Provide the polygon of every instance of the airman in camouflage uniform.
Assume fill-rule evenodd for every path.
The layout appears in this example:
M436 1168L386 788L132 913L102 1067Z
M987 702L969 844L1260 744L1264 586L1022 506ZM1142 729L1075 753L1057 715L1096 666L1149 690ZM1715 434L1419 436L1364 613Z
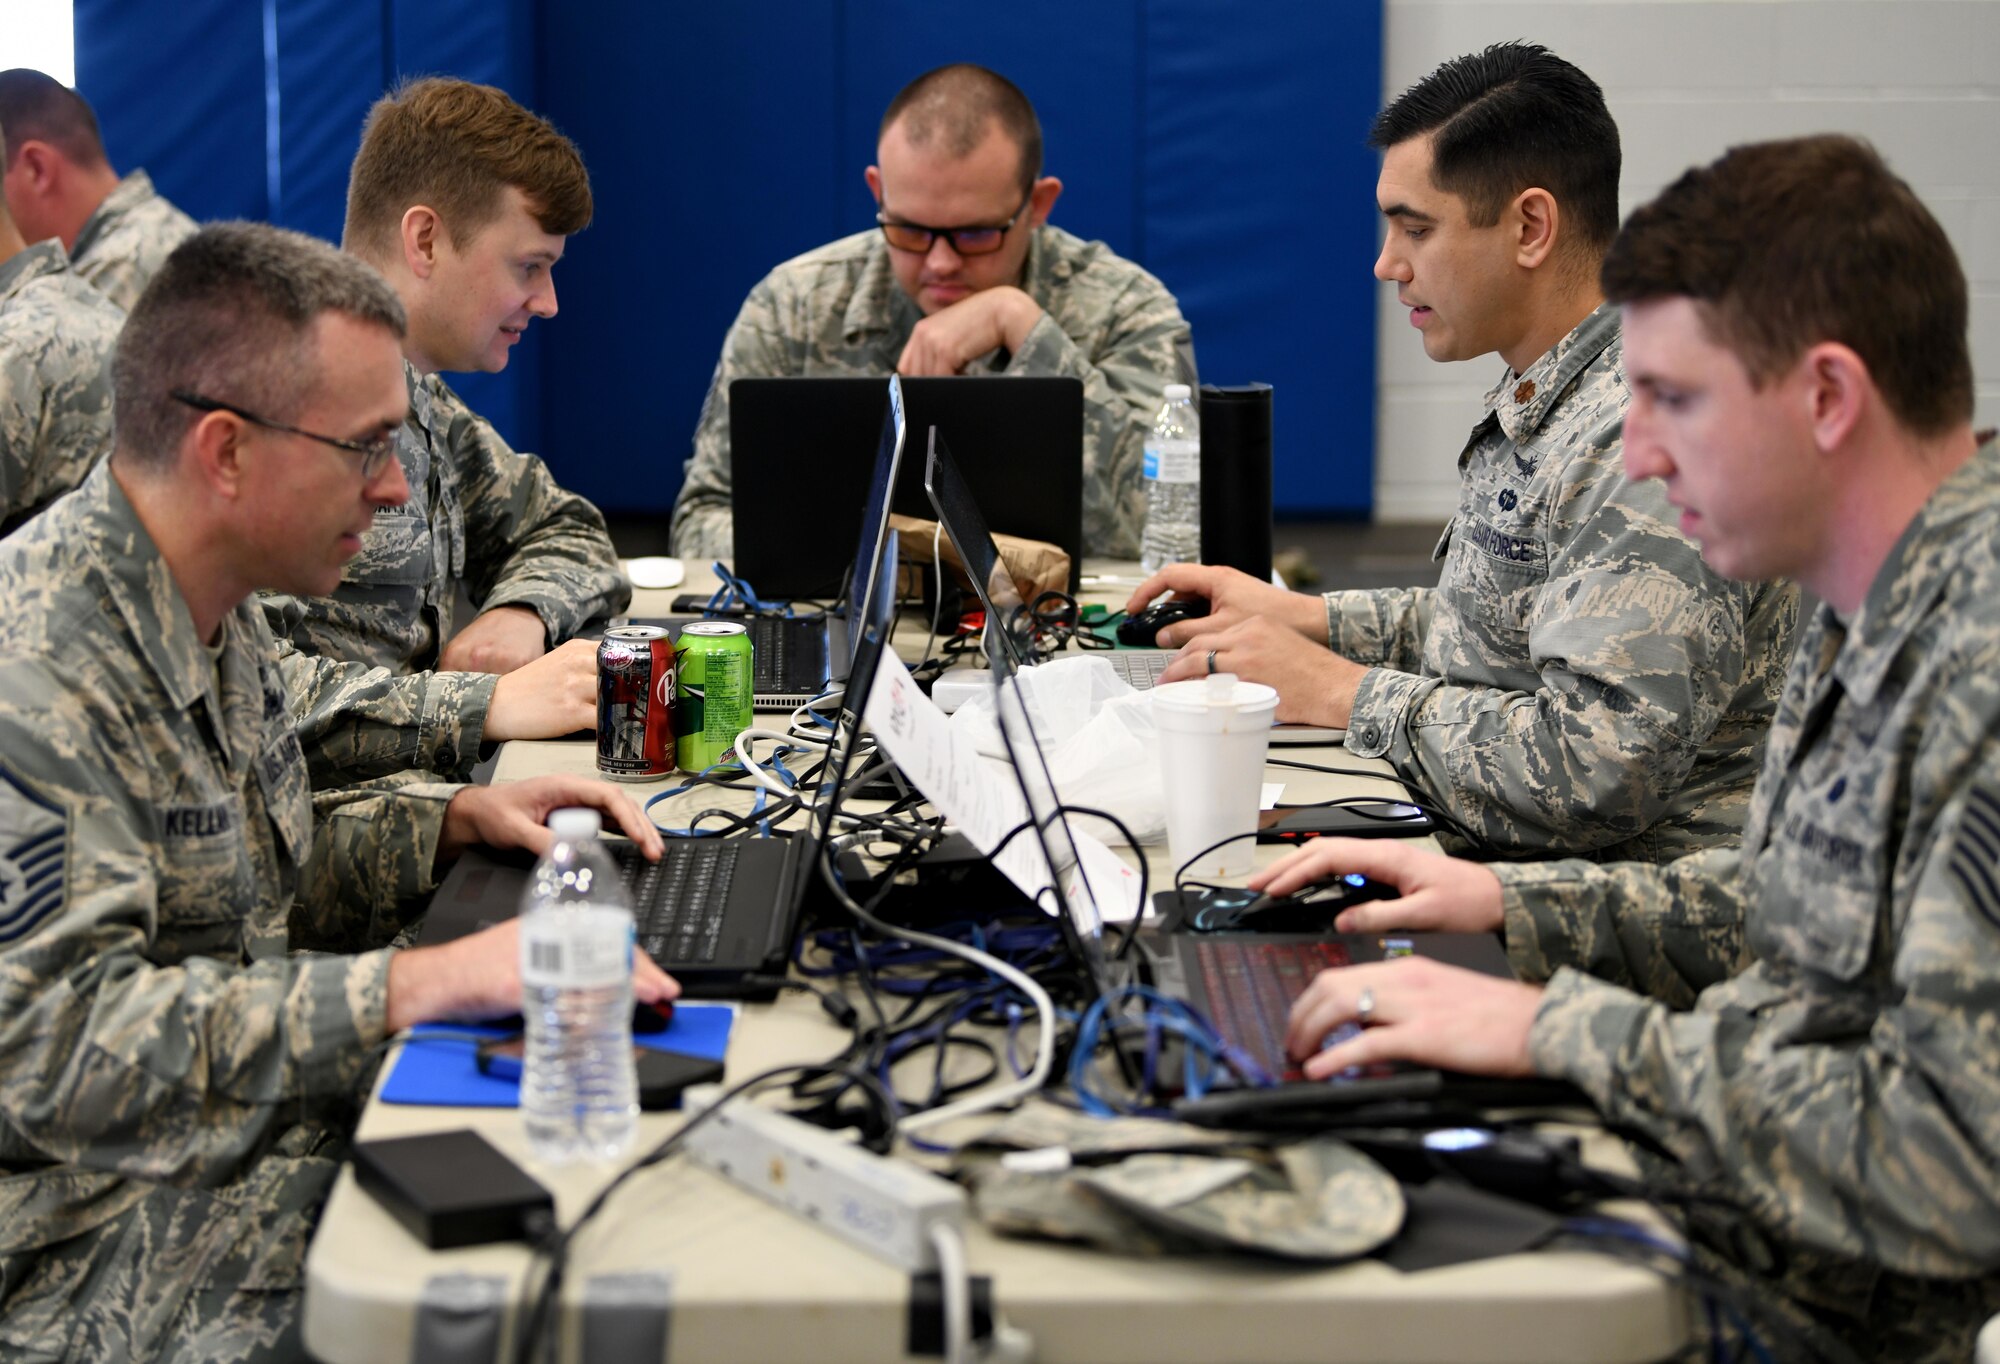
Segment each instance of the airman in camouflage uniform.
M95 114L79 94L38 70L16 68L0 71L0 135L8 145L6 193L11 215L29 242L57 238L65 245L75 272L128 313L170 252L197 229L194 221L158 193L144 169L119 177L107 157Z
M518 997L517 938L499 931L426 955L382 950L344 957L292 953L294 921L327 940L381 935L472 831L499 828L494 800L534 820L543 812L500 789L418 784L325 794L317 835L306 771L263 611L223 574L243 570L266 582L324 582L341 518L330 506L299 517L289 539L268 532L282 479L245 480L242 500L195 492L229 440L269 439L255 461L291 460L291 486L365 506L402 496L400 468L258 429L232 413L201 414L163 455L127 446L127 420L164 438L183 409L165 395L202 368L241 359L227 347L298 347L277 383L306 391L305 415L346 430L402 416L394 368L402 312L379 278L319 242L259 225L225 224L202 232L164 266L120 341L120 405L120 447L69 497L0 543L0 825L0 1171L0 1354L10 1360L295 1359L303 1256L378 1042L417 1017L503 1012ZM598 802L636 830L638 815L621 796L577 790L557 799ZM219 571L206 557L220 538L236 544L249 567ZM454 973L486 998L439 996ZM211 352L183 356L188 337L206 338ZM318 365L340 378L313 385Z
M924 250L894 249L879 231L852 235L780 265L753 289L726 337L697 428L672 524L673 551L684 556L730 556L732 549L729 385L736 378L951 373L1075 377L1084 385L1084 552L1136 558L1143 521L1142 445L1167 383L1196 383L1191 333L1173 297L1158 280L1105 246L1041 224L1062 186L1039 173L1041 141L1032 110L1014 86L980 68L958 66L925 74L899 94L884 122L880 170L870 169L886 223L936 222L898 204L921 203L919 183L936 174L934 163L916 159L900 182L882 187L895 168L893 142L922 118L946 125L934 137L960 184L996 140L990 203L1019 206L1003 243L990 254L961 255L935 238ZM1035 318L1008 347L1000 327L943 358L914 359L911 340L923 329L992 305L1001 286L1024 295L1024 315ZM1027 147L1017 128L1033 129L1029 197L1024 200L1015 169ZM935 263L950 275L948 290L933 291L929 273ZM1020 267L1011 276L994 266L1012 253ZM962 118L972 135L953 141Z
M603 517L587 499L561 489L539 457L517 452L434 371L504 369L513 340L531 319L555 312L550 274L567 237L590 218L589 181L574 145L497 89L454 80L426 79L403 86L374 105L351 176L344 247L384 272L412 317L405 366L410 411L396 445L412 495L405 505L383 508L332 596L314 598L270 594L264 599L272 632L293 649L284 665L299 727L315 770L355 781L413 767L462 776L476 763L497 687L493 673L510 673L576 634L587 621L620 613L631 598ZM467 634L510 616L540 623L532 642L511 645L491 664L452 654L455 599L462 589L478 613ZM427 172L460 184L493 179L493 159L504 154L522 168L523 184L495 184L488 219L421 178ZM421 275L410 270L400 233L405 210L426 214L433 242L454 235L466 249L433 257ZM580 727L569 722L554 731L507 737L548 737ZM467 296L499 301L477 310L464 305Z
M129 310L170 252L198 229L194 220L157 192L144 169L128 172L88 219L70 249L74 270L122 308Z
M1344 1020L1362 1019L1366 1030L1306 1062L1309 1075L1382 1059L1572 1080L1619 1129L1646 1138L1641 1168L1685 1214L1697 1262L1780 1314L1751 1324L1778 1357L1828 1358L1827 1331L1866 1359L1924 1364L1969 1358L1976 1332L2000 1307L2000 739L2000 450L1973 435L1966 282L1942 228L1867 146L1828 135L1738 148L1632 214L1603 268L1608 295L1626 306L1627 364L1638 394L1626 427L1628 470L1664 480L1715 564L1737 577L1790 572L1821 598L1786 677L1740 848L1704 850L1663 866L1561 862L1480 868L1415 852L1329 844L1254 882L1280 893L1337 868L1384 876L1406 894L1341 916L1348 931L1503 929L1521 983L1482 978L1425 960L1322 973L1296 1007L1288 1042L1302 1056ZM1855 286L1832 296L1814 286L1831 277Z
M1160 643L1183 648L1162 681L1225 670L1278 688L1280 720L1345 727L1348 751L1388 762L1414 793L1447 816L1447 849L1503 859L1571 855L1656 862L1737 839L1796 625L1796 587L1731 583L1705 565L1658 487L1626 479L1620 467L1627 389L1617 310L1604 306L1595 271L1617 227L1619 134L1595 82L1540 46L1508 42L1443 64L1379 114L1369 140L1385 153L1376 196L1387 227L1374 274L1395 287L1431 359L1456 362L1498 353L1508 364L1460 455L1458 510L1436 552L1444 561L1439 587L1327 593L1323 600L1277 590L1230 569L1175 564L1148 579L1127 604L1136 610L1164 588L1208 601L1210 615L1162 630Z
M10 531L76 485L110 445L112 414L110 359L124 316L120 309L72 273L60 242L49 240L27 247L0 263L0 535ZM13 235L12 222L0 214L0 237Z
M1737 838L1796 625L1797 589L1790 584L1732 584L1702 563L1697 547L1681 534L1659 483L1628 481L1620 469L1626 389L1616 309L1603 305L1524 373L1508 373L1486 396L1488 410L1460 458L1460 506L1438 549L1446 558L1439 587L1326 593L1327 639L1335 653L1369 667L1356 688L1346 742L1350 752L1388 760L1405 782L1437 802L1471 838L1446 837L1450 848L1506 856L1586 854L1601 860L1662 861Z

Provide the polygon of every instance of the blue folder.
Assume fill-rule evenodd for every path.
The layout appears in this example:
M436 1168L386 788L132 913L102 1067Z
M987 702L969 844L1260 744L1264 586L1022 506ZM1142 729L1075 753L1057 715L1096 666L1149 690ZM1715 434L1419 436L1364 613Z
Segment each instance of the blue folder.
M382 1086L380 1099L389 1103L440 1106L487 1107L518 1107L519 1081L481 1074L476 1065L477 1043L470 1036L497 1038L509 1036L508 1030L474 1025L416 1027L396 1056L393 1069ZM635 1043L656 1050L719 1061L724 1059L736 1009L728 1004L677 1003L669 1027L657 1033L635 1035Z

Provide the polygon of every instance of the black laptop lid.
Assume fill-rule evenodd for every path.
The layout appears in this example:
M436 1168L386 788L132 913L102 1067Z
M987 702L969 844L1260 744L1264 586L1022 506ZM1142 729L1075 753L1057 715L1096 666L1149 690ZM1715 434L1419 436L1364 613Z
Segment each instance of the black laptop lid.
M956 549L986 616L985 638L990 649L996 640L1014 666L1026 666L1033 658L1012 629L1023 602L967 480L936 427L930 427L923 485L934 513Z
M734 570L767 599L829 599L837 594L853 560L855 524L841 511L867 488L884 426L887 399L884 378L737 378L729 387L732 479L740 495L733 498ZM1071 591L1077 587L1082 557L1083 397L1081 380L1065 377L975 376L901 379L907 427L920 432L935 424L949 430L975 496L998 532L1055 543L1071 555ZM926 519L932 516L922 487L921 461L905 459L896 482L892 511Z
M892 552L884 563L883 550L888 538L894 534L889 525L890 503L907 437L907 424L900 377L891 375L887 383L888 403L861 523L850 588L850 604L874 602L879 580L886 572L892 603L897 557ZM851 676L855 659L862 646L863 631L859 628L848 631L848 657L842 661ZM862 622L864 613L850 609L849 621Z

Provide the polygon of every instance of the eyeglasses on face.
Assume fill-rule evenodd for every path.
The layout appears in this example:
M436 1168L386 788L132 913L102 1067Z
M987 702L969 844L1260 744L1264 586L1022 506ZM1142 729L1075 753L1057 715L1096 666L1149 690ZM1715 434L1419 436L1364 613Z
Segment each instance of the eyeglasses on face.
M962 256L972 256L992 253L1000 249L1008 233L1027 210L1032 197L1032 192L1003 224L937 228L893 219L884 211L877 213L877 222L890 247L916 253L928 253L939 237L947 238L955 254Z
M269 419L241 407L176 388L169 393L173 399L202 412L226 412L258 427L299 436L360 455L360 473L365 481L372 480L395 453L395 435L393 431L371 441L360 441L327 435Z

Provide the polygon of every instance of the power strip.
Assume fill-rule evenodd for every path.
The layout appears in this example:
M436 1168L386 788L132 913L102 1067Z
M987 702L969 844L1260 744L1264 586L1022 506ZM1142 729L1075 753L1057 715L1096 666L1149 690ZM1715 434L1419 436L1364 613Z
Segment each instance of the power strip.
M964 1232L967 1211L964 1190L911 1164L873 1154L830 1132L740 1098L690 1132L685 1145L690 1158L770 1201L913 1274L939 1269L930 1229L941 1222ZM682 1105L690 1115L710 1108L722 1089L706 1084L687 1090Z

